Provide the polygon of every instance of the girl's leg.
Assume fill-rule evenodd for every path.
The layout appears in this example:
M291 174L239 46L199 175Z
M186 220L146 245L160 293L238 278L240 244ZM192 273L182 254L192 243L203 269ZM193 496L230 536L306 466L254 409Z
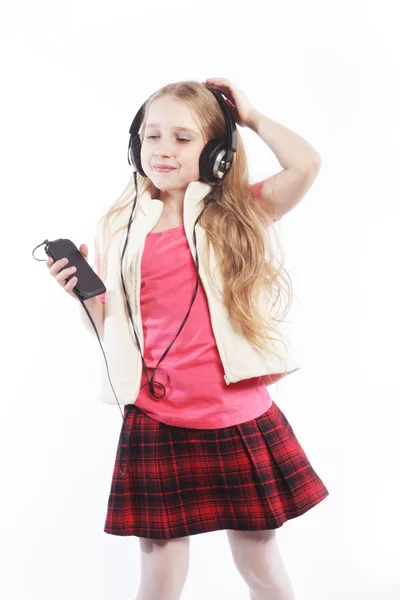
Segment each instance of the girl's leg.
M228 530L227 534L235 564L249 588L251 600L294 600L294 594L292 586L283 564L276 542L275 530L253 531L240 531Z
M141 580L136 600L178 600L181 595L187 575L189 566L189 537L184 537L168 540L153 540L144 538L140 538L141 557Z

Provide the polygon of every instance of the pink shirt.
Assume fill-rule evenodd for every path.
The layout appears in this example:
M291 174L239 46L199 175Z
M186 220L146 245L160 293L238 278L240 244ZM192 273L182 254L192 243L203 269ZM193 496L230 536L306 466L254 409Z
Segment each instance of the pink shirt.
M211 324L207 299L200 279L196 297L185 325L157 369L153 383L158 382L163 384L166 390L163 398L152 398L143 368L142 372L141 389L135 403L137 407L154 419L170 425L200 429L207 429L227 427L254 419L264 413L273 403L261 376L226 385L223 371ZM189 309L196 282L196 267L186 237L183 224L171 229L147 234L141 265L141 287L140 302L144 339L144 360L148 370L149 380L160 358L175 337ZM259 200L263 181L252 186ZM162 395L162 387L155 385L156 395ZM104 293L99 299L105 302Z

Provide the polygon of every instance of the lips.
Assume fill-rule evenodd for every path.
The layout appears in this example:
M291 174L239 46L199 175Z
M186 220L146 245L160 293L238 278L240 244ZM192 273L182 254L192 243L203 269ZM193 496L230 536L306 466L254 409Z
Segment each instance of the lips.
M176 168L163 165L154 165L154 169L155 169L160 172L168 172L174 170Z

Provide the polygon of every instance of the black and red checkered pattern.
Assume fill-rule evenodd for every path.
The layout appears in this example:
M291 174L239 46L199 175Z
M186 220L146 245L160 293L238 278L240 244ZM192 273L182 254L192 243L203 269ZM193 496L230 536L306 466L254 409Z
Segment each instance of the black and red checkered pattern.
M151 418L134 405L125 405L126 422L124 434L120 438L112 481L104 532L125 537L129 535L155 539L168 539L224 529L243 530L276 529L288 520L300 516L328 496L329 492L312 467L283 412L273 403L271 408L258 418L235 426L218 429L197 429L176 427L164 424ZM122 450L122 470L127 471L127 442L130 438L131 459L128 475L122 476L118 466L119 451Z

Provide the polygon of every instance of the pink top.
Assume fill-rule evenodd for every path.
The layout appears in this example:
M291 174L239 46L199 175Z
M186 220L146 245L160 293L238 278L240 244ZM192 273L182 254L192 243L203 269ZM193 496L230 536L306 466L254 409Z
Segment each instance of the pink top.
M135 403L137 407L154 419L170 425L200 429L207 429L227 427L254 419L264 413L273 403L261 376L226 385L223 371L211 324L207 299L200 279L196 297L185 325L157 369L153 382L163 383L166 395L158 399L151 396L145 373L142 368L141 388ZM141 265L141 287L140 302L144 339L144 359L150 378L159 360L176 335L189 309L196 282L196 269L182 224L171 229L147 234ZM258 198L263 181L253 186ZM158 396L164 392L159 385L153 385ZM105 302L104 293L99 299ZM96 268L99 274L99 261Z

